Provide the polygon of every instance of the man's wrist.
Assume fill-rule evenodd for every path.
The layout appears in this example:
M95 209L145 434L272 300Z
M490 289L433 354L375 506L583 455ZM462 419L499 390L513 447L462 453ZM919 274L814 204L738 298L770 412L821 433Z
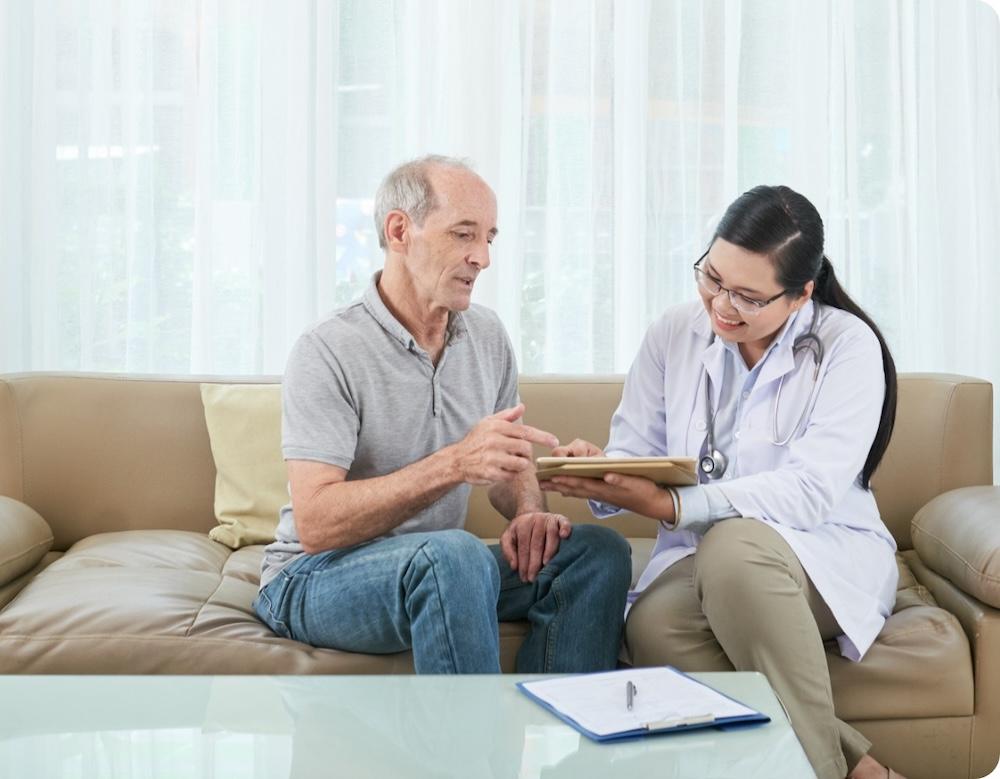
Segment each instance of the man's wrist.
M434 462L434 481L441 481L441 486L452 487L466 483L465 478L462 472L459 448L457 444L452 444L438 450L430 455L426 460Z
M515 509L514 516L533 513L544 513L548 511L546 494L540 489L533 468L522 472L509 483L513 494L513 501Z
M537 513L546 513L548 510L546 496L542 493L537 494L526 493L522 490L515 498L515 507L514 516L520 516L524 514Z

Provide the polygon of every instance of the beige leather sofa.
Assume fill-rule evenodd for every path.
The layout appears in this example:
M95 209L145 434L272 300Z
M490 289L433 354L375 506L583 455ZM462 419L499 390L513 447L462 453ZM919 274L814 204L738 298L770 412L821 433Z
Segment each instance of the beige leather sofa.
M0 549L0 674L403 673L412 671L409 655L371 656L316 649L273 636L251 613L261 554L259 545L234 551L211 540L215 470L197 380L97 375L34 374L0 376L0 497ZM992 387L989 383L957 376L912 374L900 378L898 419L892 443L874 482L880 508L899 545L900 585L895 613L862 663L853 665L831 652L829 659L838 713L875 741L875 755L912 777L980 777L994 768L1000 748L1000 491L992 486ZM549 429L565 441L575 436L605 441L608 421L621 393L621 378L521 379L528 423ZM630 515L612 523L633 542L636 573L648 557L654 531L652 523ZM496 537L504 525L478 491L472 500L468 528L485 538ZM504 666L508 670L524 628L518 623L501 625ZM582 504L555 497L552 506L579 521L593 521Z

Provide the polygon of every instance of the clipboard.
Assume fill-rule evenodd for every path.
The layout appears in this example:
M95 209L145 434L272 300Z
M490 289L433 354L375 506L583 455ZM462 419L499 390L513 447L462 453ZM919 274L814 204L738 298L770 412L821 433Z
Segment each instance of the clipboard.
M517 683L517 687L529 698L593 741L606 742L709 728L723 729L770 722L770 717L741 703L670 666L654 667L561 677ZM635 682L635 701L640 702L644 692L653 698L634 710L626 709L625 684ZM674 692L672 699L657 696L657 692ZM602 711L595 720L593 711Z
M697 461L692 457L540 457L536 459L537 477L540 480L559 475L601 479L607 473L618 473L645 477L659 484L674 486L685 486L698 484Z

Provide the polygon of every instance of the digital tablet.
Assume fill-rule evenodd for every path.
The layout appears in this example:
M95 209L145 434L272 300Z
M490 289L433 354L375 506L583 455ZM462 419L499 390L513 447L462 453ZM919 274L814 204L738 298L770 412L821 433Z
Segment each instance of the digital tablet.
M617 473L645 477L657 483L678 486L694 485L698 483L696 459L691 457L541 457L536 459L537 477L541 481L558 475L588 478L602 478L607 473Z

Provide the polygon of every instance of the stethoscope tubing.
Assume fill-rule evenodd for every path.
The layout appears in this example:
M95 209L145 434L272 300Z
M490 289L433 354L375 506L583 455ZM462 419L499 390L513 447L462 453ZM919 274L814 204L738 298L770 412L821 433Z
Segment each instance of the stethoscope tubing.
M814 362L813 387L798 419L786 437L782 439L779 435L778 424L778 411L785 375L780 378L774 401L771 442L775 446L787 446L801 426L812 404L825 351L824 345L817 333L817 328L820 321L820 304L813 301L814 308L809 330L795 339L792 347L793 357L804 348L812 354ZM710 479L720 479L725 472L728 464L725 454L715 448L714 427L715 414L711 397L710 379L706 370L705 376L706 392L707 454L699 460L699 470ZM713 332L712 341L716 337Z
M809 332L798 337L793 344L793 357L801 349L807 349L812 353L814 361L813 386L798 419L784 439L780 438L778 428L778 411L785 375L780 378L774 402L771 443L777 446L786 446L792 439L803 423L811 405L818 381L819 371L824 354L824 348L822 342L817 335L813 332L811 327Z

